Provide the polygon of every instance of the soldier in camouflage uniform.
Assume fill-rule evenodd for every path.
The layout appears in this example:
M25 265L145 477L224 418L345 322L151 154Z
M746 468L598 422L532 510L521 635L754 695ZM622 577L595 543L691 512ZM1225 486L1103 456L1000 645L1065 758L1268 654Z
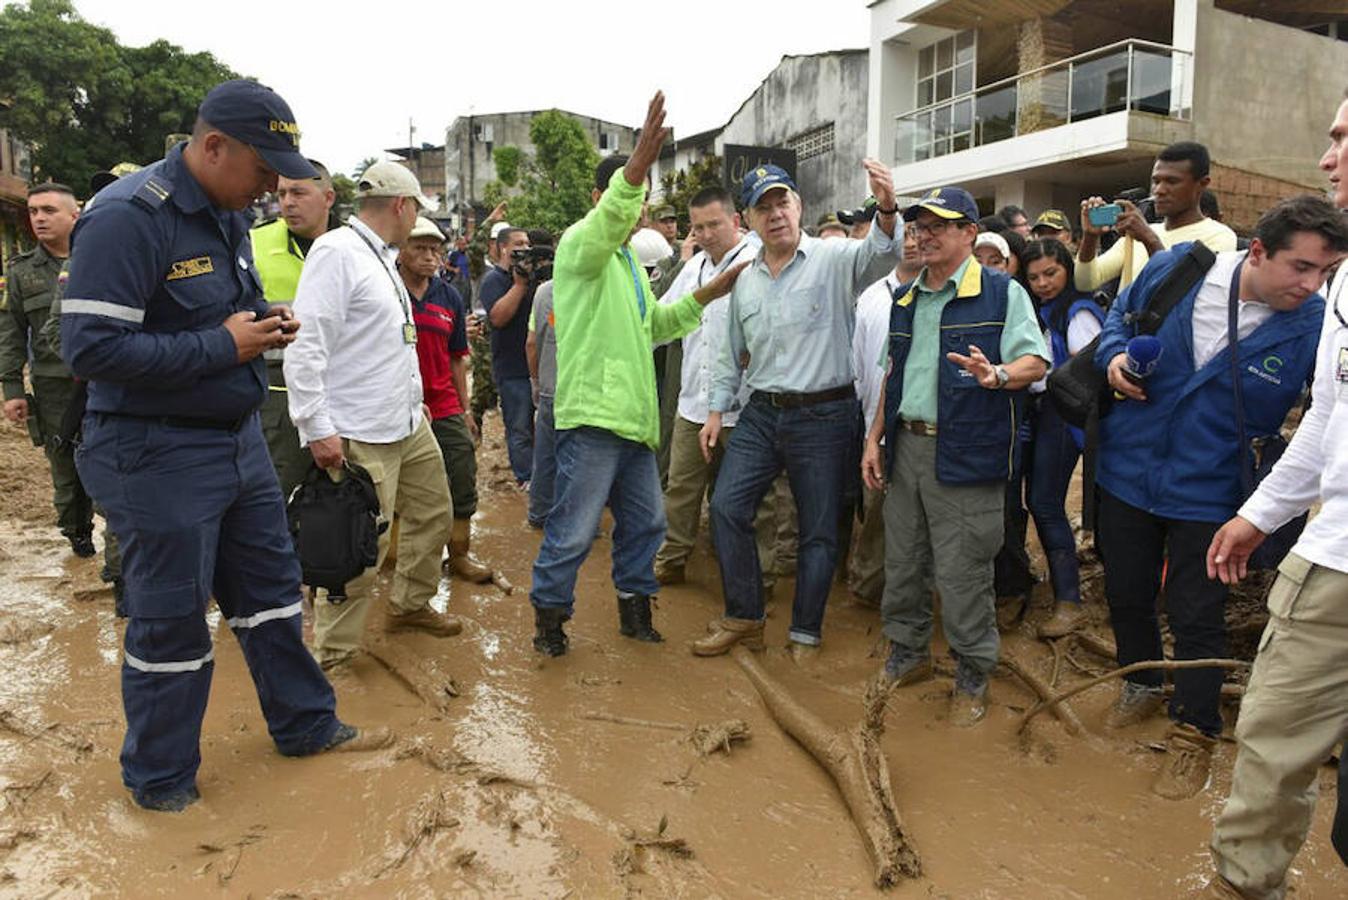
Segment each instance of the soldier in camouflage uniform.
M480 430L485 412L498 406L498 398L492 368L488 318L477 310L481 307L474 289L473 311L469 323L471 382L471 413ZM494 244L490 239L493 226L499 222L505 213L507 204L503 200L481 224L474 227L466 249L473 285L477 285L485 273L487 254L495 252Z
M70 247L70 236L80 209L71 189L63 185L48 183L32 187L27 194L30 221L39 246L10 260L4 293L0 297L0 381L3 391L5 417L14 422L27 423L36 445L43 447L50 465L59 526L77 556L88 558L96 553L92 538L93 504L81 483L74 463L73 442L61 439L61 423L78 386L58 353L42 336ZM23 371L32 352L29 374L33 394L26 394Z

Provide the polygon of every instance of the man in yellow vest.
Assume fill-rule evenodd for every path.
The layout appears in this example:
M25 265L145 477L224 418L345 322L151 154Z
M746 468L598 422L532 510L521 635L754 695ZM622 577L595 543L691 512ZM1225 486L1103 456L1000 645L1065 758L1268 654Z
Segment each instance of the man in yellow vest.
M309 160L319 175L314 179L298 180L278 176L277 194L282 217L251 230L254 260L267 303L291 303L294 299L305 257L314 240L330 228L335 195L329 172L321 163ZM284 497L288 498L308 470L312 458L301 444L298 433L289 416L282 366L283 349L266 351L269 391L261 412L263 431Z

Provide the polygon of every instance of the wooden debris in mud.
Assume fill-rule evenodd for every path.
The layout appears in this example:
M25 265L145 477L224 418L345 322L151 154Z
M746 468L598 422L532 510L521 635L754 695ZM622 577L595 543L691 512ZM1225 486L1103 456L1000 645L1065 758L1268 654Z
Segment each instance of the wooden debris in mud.
M742 720L734 719L709 725L701 724L695 727L689 736L689 740L700 755L704 757L718 751L723 751L728 755L731 751L732 743L747 741L751 736L749 725Z
M39 777L27 782L9 784L4 786L5 811L9 811L22 806L52 779L53 773L52 769L47 769Z
M663 815L653 831L639 832L633 829L624 829L623 838L628 845L615 853L614 863L620 877L644 872L643 864L648 853L654 849L678 859L690 859L695 855L686 840L667 835L668 819L667 815Z
M1018 734L1023 731L1031 719L1047 707L1061 704L1065 700L1090 688L1109 680L1139 671L1148 670L1175 670L1201 668L1243 669L1249 667L1250 663L1240 660L1217 658L1184 660L1151 660L1138 662L1116 669L1057 693L1040 701L1023 715L1016 729Z
M476 770L479 765L451 748L433 746L424 738L415 738L400 743L394 754L395 760L418 759L437 771L461 774Z
M514 590L513 585L500 570L494 570L491 577L492 583L507 596L513 595Z
M881 889L895 885L903 875L914 879L921 874L920 856L906 834L893 797L887 762L880 745L888 689L878 678L868 685L863 702L863 722L849 730L833 730L790 695L785 687L770 677L747 649L737 646L732 654L757 690L770 714L783 730L801 744L833 778L855 823L874 866L874 884Z
M42 740L73 751L79 756L92 751L95 745L91 739L70 726L60 723L41 725L27 721L10 709L0 709L0 729L35 740Z
M460 820L450 812L448 795L442 790L427 795L418 802L407 822L401 853L378 871L375 877L380 877L389 871L401 867L424 841L432 837L439 831L456 827L460 824Z
M5 614L0 616L0 644L19 644L28 642L44 636L55 629L53 624L18 614Z
M676 723L671 723L627 717L596 711L588 711L579 714L579 718L586 720L609 722L609 723L662 730L678 731L682 732L687 730L686 726Z
M432 658L424 657L400 643L379 639L367 643L367 651L393 675L407 686L426 703L442 713L448 711L451 699L460 696L460 689L453 677L441 671L438 662Z
M1051 687L1028 666L1024 664L1013 653L1005 653L1000 660L1000 663L1027 685L1038 697L1041 702L1049 701L1053 695ZM1067 703L1059 701L1053 704L1051 708L1054 714L1072 736L1082 735L1086 730L1074 710Z

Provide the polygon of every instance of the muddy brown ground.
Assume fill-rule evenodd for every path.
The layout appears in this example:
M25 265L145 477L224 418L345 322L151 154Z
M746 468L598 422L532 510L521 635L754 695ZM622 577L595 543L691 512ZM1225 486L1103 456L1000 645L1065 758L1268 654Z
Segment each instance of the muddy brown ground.
M809 757L778 730L732 659L693 659L685 646L720 609L715 565L701 552L690 567L692 583L663 592L656 619L669 641L657 647L619 639L608 571L609 541L601 538L582 571L570 656L542 661L530 648L529 570L540 536L523 526L525 498L507 485L498 420L492 418L483 462L475 547L518 587L511 597L492 586L442 585L440 601L472 622L459 638L406 637L399 646L422 660L443 711L419 698L388 668L368 656L335 682L342 717L360 724L391 724L401 736L397 748L371 755L289 760L273 752L235 641L213 613L218 662L203 736L200 804L177 816L136 809L120 782L117 758L123 726L118 687L120 633L107 592L98 592L98 562L72 559L54 526L44 463L16 428L0 428L0 888L6 896L497 897L852 897L873 895L870 863L830 781ZM998 677L987 722L966 732L943 721L949 678L903 689L893 696L884 743L899 808L923 858L924 876L889 893L898 898L1169 898L1201 883L1208 870L1206 838L1228 787L1234 745L1221 745L1212 784L1191 802L1167 802L1148 793L1164 721L1104 736L1099 724L1115 688L1096 687L1073 702L1094 738L1070 739L1049 715L1037 718L1027 745L1013 731L1031 696L1019 681ZM783 653L790 589L780 584L763 665L832 725L848 726L859 717L862 685L880 664L877 616L837 588L831 600L824 651L812 667L800 670ZM1297 860L1294 880L1299 898L1348 897L1348 876L1327 842L1334 782L1327 768L1311 838ZM701 758L679 729L728 719L747 721L752 738ZM1024 627L1006 636L1005 646L1049 678L1053 654ZM632 838L682 839L687 848L639 845ZM1062 664L1061 684L1084 677L1069 659ZM1103 661L1073 653L1082 668L1105 669ZM585 717L593 714L646 721L633 725Z

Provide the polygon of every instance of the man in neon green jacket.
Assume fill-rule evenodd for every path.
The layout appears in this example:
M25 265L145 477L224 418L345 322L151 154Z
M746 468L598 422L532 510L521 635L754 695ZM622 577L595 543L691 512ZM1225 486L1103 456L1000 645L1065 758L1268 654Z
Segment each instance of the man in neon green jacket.
M641 138L630 159L609 156L598 166L592 211L566 231L558 245L554 264L554 309L558 373L554 407L557 467L554 504L546 523L543 542L533 568L531 600L535 608L535 649L552 656L565 654L568 644L562 625L572 614L577 571L589 552L605 504L614 515L613 579L617 590L621 634L651 643L663 640L651 623L651 597L658 589L652 564L666 528L655 454L659 441L658 407L651 345L679 338L697 327L704 305L729 292L743 265L730 269L695 292L670 305L661 305L627 243L641 216L649 170L667 137L663 93L651 100Z

